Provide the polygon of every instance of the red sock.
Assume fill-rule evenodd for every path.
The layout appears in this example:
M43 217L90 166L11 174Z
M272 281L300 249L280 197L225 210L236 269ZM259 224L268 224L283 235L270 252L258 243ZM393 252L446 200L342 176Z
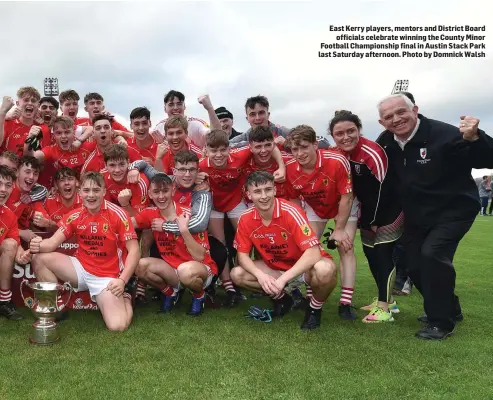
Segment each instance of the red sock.
M233 284L231 280L223 280L222 284L223 284L224 289L227 291L231 291L235 292L235 290Z
M136 296L140 296L144 297L146 293L146 284L140 281L138 281L136 291Z
M2 289L0 289L0 301L6 302L10 301L12 297L12 293L10 289L6 290Z
M324 301L322 301L316 300L314 296L312 296L310 300L310 307L313 309L317 309L315 310L321 309L324 303Z
M338 303L342 304L351 305L352 303L352 299L354 291L354 288L342 287L341 288L341 295L340 302Z
M196 292L192 292L192 296L195 298L199 299L199 300L203 299L205 295L205 291L204 290L200 290L202 291L195 293Z
M168 285L166 285L162 290L161 288L161 293L166 296L172 296L174 293L174 289Z
M310 300L310 299L312 296L312 290L311 286L307 284L306 287L306 299Z

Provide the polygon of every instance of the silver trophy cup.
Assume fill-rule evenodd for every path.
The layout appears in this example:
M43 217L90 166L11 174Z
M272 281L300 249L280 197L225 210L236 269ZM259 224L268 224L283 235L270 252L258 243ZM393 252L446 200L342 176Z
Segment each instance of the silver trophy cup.
M72 286L67 282L62 285L57 283L47 282L36 282L30 283L26 278L21 282L20 291L25 304L31 309L36 319L32 326L32 330L29 339L30 343L34 344L45 345L53 344L59 341L60 337L57 328L56 318L61 310L62 311L68 303L72 294L73 290ZM69 291L68 299L62 306L58 306L58 295L64 291ZM34 295L32 299L25 299L22 288L25 284L30 288Z

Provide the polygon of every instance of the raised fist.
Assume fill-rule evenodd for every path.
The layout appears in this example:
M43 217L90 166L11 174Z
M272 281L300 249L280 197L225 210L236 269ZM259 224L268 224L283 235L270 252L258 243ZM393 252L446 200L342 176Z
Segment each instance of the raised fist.
M480 120L477 118L470 116L460 116L461 121L459 125L459 129L463 136L464 140L472 141L478 139L478 127Z
M130 204L130 200L132 196L132 193L130 189L123 189L118 195L118 200L120 204L122 207L126 207Z
M8 96L4 96L2 100L2 102L0 106L0 114L3 115L7 115L10 109L11 110L14 105L14 102L12 98ZM17 110L19 110L18 114L19 114L15 119L19 117L20 117L20 109ZM15 108L13 111L15 112Z
M204 96L200 96L198 99L199 104L202 104L205 109L208 110L213 109L213 108L209 95L202 95Z

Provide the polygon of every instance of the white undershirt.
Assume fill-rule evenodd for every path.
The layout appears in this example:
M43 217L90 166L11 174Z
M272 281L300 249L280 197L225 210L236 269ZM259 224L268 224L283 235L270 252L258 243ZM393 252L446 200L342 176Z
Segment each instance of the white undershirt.
M394 133L394 139L403 151L405 146L413 137L414 137L419 127L420 123L420 119L418 117L416 125L410 136L405 140L404 141L400 140Z

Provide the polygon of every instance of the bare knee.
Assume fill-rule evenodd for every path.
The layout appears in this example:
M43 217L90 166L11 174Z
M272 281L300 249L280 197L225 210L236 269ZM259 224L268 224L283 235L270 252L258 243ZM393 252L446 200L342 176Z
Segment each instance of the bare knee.
M314 271L315 279L322 285L330 284L332 282L336 279L337 271L336 265L332 260L328 259L324 258L317 262L314 266Z
M146 273L149 265L148 261L144 259L140 259L138 263L137 267L135 271L135 275L139 278L145 278Z
M106 326L109 331L119 332L123 332L124 331L128 328L129 324L123 316L119 317L114 317L107 321L106 322Z
M17 251L18 245L16 241L12 239L8 238L10 239L6 239L1 243L0 250L0 254L9 254L13 257L14 257Z
M240 286L242 285L245 280L248 273L240 266L237 266L232 269L231 269L230 273L231 279L235 285Z

